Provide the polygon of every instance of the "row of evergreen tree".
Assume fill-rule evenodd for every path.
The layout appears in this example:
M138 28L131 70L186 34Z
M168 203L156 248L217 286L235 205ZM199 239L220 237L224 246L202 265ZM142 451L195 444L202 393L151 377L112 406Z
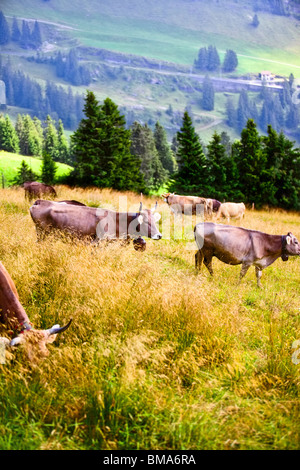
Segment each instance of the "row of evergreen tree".
M293 90L291 81L284 81L282 89L278 92L271 91L267 86L263 86L259 98L262 103L258 108L255 100L249 98L249 94L244 90L240 93L237 107L230 96L227 100L226 106L227 118L227 124L236 129L239 133L244 128L248 119L251 118L255 121L261 130L265 130L270 123L274 129L279 132L285 129L292 131L297 132L297 128L300 122L299 107L293 101Z
M243 201L250 204L255 203L257 207L267 205L300 210L300 151L282 132L278 132L269 124L267 128L267 135L261 136L253 119L249 119L241 132L241 139L231 143L227 134L214 132L206 149L196 132L188 111L184 111L181 128L174 137L172 146L168 143L165 130L157 121L153 132L147 125L136 122L127 130L125 119L114 102L109 97L101 104L97 101L93 92L87 91L84 108L84 117L71 137L70 147L68 151L69 159L74 163L74 170L64 182L81 186L111 187L118 190L129 190L148 193L164 185L177 193L198 195L223 200ZM60 158L56 144L59 133L62 139L63 131L62 123L56 129L50 117L44 123L42 132L38 119L30 120L28 116L18 117L15 127L9 125L9 117L0 117L0 149L4 148L5 137L18 133L20 151L28 152L29 143L24 136L33 133L31 148L37 143L37 136L43 134L44 142L42 148L43 156L48 158L48 167L54 159Z
M254 203L258 207L265 205L300 210L300 149L294 147L294 143L289 140L282 132L278 133L268 124L267 136L260 136L254 121L249 118L241 134L241 139L231 144L227 141L222 141L222 137L215 131L207 147L207 154L205 155L203 146L193 126L190 116L185 111L181 130L177 133L178 144L177 157L179 168L178 172L174 174L169 189L176 192L186 194L204 195L221 200L243 201L250 204Z
M221 69L224 72L233 72L237 68L238 64L237 54L231 49L226 50L223 62L222 64L221 61L220 56L215 46L210 45L207 47L202 47L199 49L197 59L194 60L194 67L199 70L204 71L210 72L217 71Z
M27 49L38 49L42 44L42 38L40 26L37 20L35 20L31 28L31 22L26 20L22 20L22 24L20 29L17 18L14 16L11 29L2 11L0 11L0 45L5 45L12 41L18 43L22 48Z
M26 156L30 156L41 157L45 151L55 161L70 164L72 163L71 158L69 144L64 131L63 123L60 119L56 125L49 115L43 123L36 117L32 119L29 115L22 115L18 114L15 127L8 115L0 115L0 149L8 152L17 153Z
M61 119L66 129L75 129L83 115L82 113L84 98L78 94L74 95L70 86L67 91L61 86L56 85L52 82L48 81L46 85L45 91L43 91L41 85L36 81L31 79L21 71L14 71L9 61L5 64L2 64L0 56L0 79L5 83L6 95L6 103L10 106L15 106L32 110L34 115L43 120L49 115L56 121Z
M124 117L120 113L116 105L108 98L100 106L92 92L88 92L84 111L86 118L82 120L72 139L75 167L72 175L73 183L84 185L94 185L102 187L111 187L121 190L147 191L157 188L164 183L162 175L169 164L168 185L170 190L178 193L199 195L224 200L243 201L247 203L255 203L258 207L265 204L290 209L300 209L300 151L282 132L278 133L268 124L267 136L260 136L254 121L249 118L241 134L241 139L231 144L226 133L222 135L214 133L207 147L206 153L187 110L184 112L181 130L177 134L173 148L178 166L177 170L167 142L159 159L154 156L159 147L154 143L148 145L149 153L146 158L145 147L146 141L151 142L149 129L136 122L131 130L126 130ZM169 152L168 164L162 160L162 155L166 155L167 147ZM157 125L155 131L159 130L163 134L161 126Z

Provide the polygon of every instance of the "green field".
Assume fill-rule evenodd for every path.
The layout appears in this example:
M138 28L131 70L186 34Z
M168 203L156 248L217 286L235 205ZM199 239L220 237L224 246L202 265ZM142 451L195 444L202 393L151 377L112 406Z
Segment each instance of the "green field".
M51 237L41 243L36 243L36 232L21 188L0 189L0 259L15 282L22 303L35 327L48 328L57 323L63 325L72 317L72 326L48 346L49 356L43 359L37 354L32 362L27 361L26 347L7 351L6 362L0 364L0 450L192 450L298 450L300 442L299 416L300 365L292 359L300 356L293 343L300 340L299 294L300 272L299 259L292 257L284 264L280 258L263 271L261 290L256 287L255 271L252 267L238 285L240 266L227 266L214 258L215 275L212 279L205 268L198 275L194 268L194 248L190 246L194 219L184 216L184 234L179 220L171 218L168 206L160 199L158 209L162 216L160 229L164 237L158 241L146 239L146 252L136 252L131 244L126 247L114 242L96 247ZM288 230L300 239L300 217L296 212L247 210L242 226L275 234L287 234ZM57 185L58 199L74 199L89 205L118 208L120 197L127 198L128 207L139 209L140 195L110 191L71 189ZM157 199L143 198L144 207L151 208ZM3 327L0 336L9 336Z
M3 151L0 151L0 175L4 175L6 185L11 183L15 177L20 167L23 159L35 174L41 175L42 159L20 155L7 152ZM68 165L56 162L57 166L56 177L64 176L70 172L72 168Z
M18 0L4 0L2 7L4 14L60 24L59 33L65 41L75 38L84 45L118 51L184 64L192 64L200 47L214 44L222 53L229 49L233 49L237 52L239 59L238 73L252 72L256 73L269 68L275 73L288 75L292 72L296 77L300 77L299 33L298 22L295 18L278 16L263 12L258 13L260 23L258 28L253 28L250 24L254 14L247 1L234 2L228 1L211 2L206 0L191 3L178 0L167 0L162 3L157 1L136 0L124 1L115 0L99 5L98 1L73 1L71 9L69 2L58 0L51 0L51 4L37 0L29 0L25 3Z

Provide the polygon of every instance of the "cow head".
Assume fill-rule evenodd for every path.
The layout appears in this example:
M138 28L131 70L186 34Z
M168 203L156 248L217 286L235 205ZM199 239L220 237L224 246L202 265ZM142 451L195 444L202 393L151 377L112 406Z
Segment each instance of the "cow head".
M6 348L12 347L16 347L22 345L31 363L35 363L39 360L47 356L48 356L49 352L46 346L48 343L52 343L56 338L57 334L61 333L71 326L72 318L65 326L61 327L59 325L55 325L49 329L44 330L40 330L32 328L28 325L23 329L21 333L10 341L6 338L0 338L0 341L5 344Z
M290 232L285 236L282 236L282 253L281 257L283 261L287 261L290 255L291 256L295 256L299 255L300 257L300 246L298 241L296 237Z
M153 210L142 210L142 203L140 203L140 208L138 218L139 227L139 231L138 236L145 236L153 239L158 240L162 238L162 236L156 226L156 222L160 221L161 215L157 212L155 212L157 207L157 202Z

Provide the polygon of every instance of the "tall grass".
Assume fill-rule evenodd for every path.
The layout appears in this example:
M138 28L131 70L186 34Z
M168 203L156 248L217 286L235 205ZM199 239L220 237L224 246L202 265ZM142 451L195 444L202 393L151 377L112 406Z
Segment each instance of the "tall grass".
M14 279L22 302L32 322L39 328L47 328L56 323L64 324L73 316L72 326L49 346L50 356L34 366L26 361L21 348L13 352L11 360L0 366L0 449L193 449L299 449L299 401L300 367L292 361L292 342L300 338L299 306L299 259L291 259L286 263L278 260L263 272L262 289L257 290L254 269L249 271L241 284L237 284L240 267L227 266L214 259L215 276L213 280L205 270L198 274L194 271L194 252L186 249L186 240L180 240L172 229L170 238L157 241L147 240L146 252L136 252L131 245L125 247L117 243L94 247L51 237L43 243L37 244L34 227L22 189L0 190L0 259ZM268 232L284 234L291 230L300 239L300 215L276 211L248 211L243 225ZM122 194L107 190L73 190L58 186L59 199L76 199L93 206L118 207L119 195L127 196L129 205L138 208L140 196L130 193ZM158 206L164 221L170 209L161 201ZM144 197L144 207L150 207L156 200Z

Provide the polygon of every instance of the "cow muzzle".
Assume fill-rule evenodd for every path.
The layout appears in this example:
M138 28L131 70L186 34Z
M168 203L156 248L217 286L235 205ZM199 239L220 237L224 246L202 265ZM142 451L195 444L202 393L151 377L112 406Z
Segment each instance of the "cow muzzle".
M160 240L162 237L163 236L159 233L154 235L151 237L153 240Z

